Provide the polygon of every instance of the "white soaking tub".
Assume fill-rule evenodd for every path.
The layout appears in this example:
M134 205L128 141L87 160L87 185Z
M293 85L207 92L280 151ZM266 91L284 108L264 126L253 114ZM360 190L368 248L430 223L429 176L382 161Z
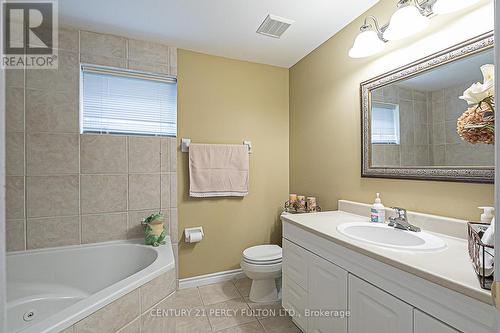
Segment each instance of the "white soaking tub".
M171 269L175 268L174 258L169 237L166 244L155 248L143 245L138 241L121 241L8 253L7 258L7 317L8 333L20 332L31 333L58 332L70 326L101 308Z

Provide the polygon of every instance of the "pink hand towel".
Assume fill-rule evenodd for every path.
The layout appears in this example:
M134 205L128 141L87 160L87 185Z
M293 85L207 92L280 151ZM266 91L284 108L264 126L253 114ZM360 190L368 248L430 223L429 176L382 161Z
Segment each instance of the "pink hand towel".
M190 144L189 149L190 194L191 197L205 197L246 196L248 193L249 171L249 155L247 145L200 144Z

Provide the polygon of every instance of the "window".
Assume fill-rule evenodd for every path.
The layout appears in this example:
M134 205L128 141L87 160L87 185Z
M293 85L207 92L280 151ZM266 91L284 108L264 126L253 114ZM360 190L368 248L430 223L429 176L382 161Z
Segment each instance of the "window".
M143 73L139 72L82 65L81 70L81 92L80 96L81 122L81 133L106 133L152 135L157 136L176 136L177 94L177 84L175 78L159 75Z
M400 144L400 129L399 106L395 104L373 102L372 107L372 115L371 113L372 121L372 144Z

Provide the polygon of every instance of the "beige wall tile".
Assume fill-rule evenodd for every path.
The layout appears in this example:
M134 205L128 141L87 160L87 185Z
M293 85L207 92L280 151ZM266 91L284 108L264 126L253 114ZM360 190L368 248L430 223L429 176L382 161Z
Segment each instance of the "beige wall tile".
M173 76L177 76L177 48L173 47L169 47L169 55L170 61L169 59L170 68L170 72L169 74Z
M5 111L6 125L6 132L24 132L24 88L12 87L7 86L5 96L5 103L6 107Z
M129 210L141 210L159 208L160 206L160 174L129 174Z
M6 132L6 175L17 175L24 176L24 133L18 132Z
M127 210L127 175L81 175L81 210L82 214L86 214L110 212L123 212Z
M146 41L130 39L128 42L128 59L148 63L156 63L165 65L169 66L169 47L163 44Z
M177 175L175 172L171 172L170 175L170 207L172 208L176 208L177 206Z
M104 34L86 31L80 31L80 49L82 53L99 55L102 56L120 58L126 58L127 52L127 42L126 38L118 36L108 34Z
M98 65L114 67L119 68L126 68L127 66L127 62L125 58L108 57L100 55L98 55L87 53L82 53L81 56L81 63Z
M111 174L127 173L127 136L107 135L97 135L85 134L80 136L81 138L81 172L89 174L98 173L104 174L113 173Z
M8 219L22 219L25 217L24 208L24 177L20 176L7 176L6 179L6 217Z
M160 172L160 139L153 137L146 137L130 136L128 141L129 149L129 173L156 173Z
M166 209L170 208L170 197L171 193L170 178L170 174L162 174L161 177L161 207L162 209Z
M160 153L161 159L160 165L161 163L161 173L165 173L170 171L170 138L161 138L161 149Z
M176 278L175 269L170 269L170 270L147 283L140 287L141 303L141 307L143 312L150 308L156 304L176 290Z
M188 309L197 308L203 306L199 292L197 287L193 287L195 288L181 289L176 291L175 293L160 304L160 307L170 309Z
M127 227L127 213L116 213L112 214L86 215L81 216L82 243L92 243L110 241L115 240L126 239Z
M34 89L57 91L72 91L78 88L79 80L79 58L77 52L59 51L59 56L58 69L49 70L29 69L26 72L26 87Z
M169 66L156 63L150 63L131 60L129 60L128 63L128 68L132 70L135 70L144 72L155 73L164 74L168 75L169 73Z
M133 320L139 315L139 290L137 289L122 297L75 324L75 333L113 333L120 329Z
M179 148L178 147L177 142L177 138L173 137L171 137L170 139L169 137L170 145L170 170L171 172L175 172L177 169L177 152Z
M79 51L79 33L78 29L67 27L58 27L59 32L58 39L58 50L65 50L77 52Z
M170 221L170 234L172 243L174 244L178 243L179 239L178 230L178 217L177 208L172 208L169 215Z
M79 139L78 134L63 134L38 133L27 135L27 175L77 174L79 171L78 164L79 158L78 149Z
M25 250L25 233L24 226L25 224L23 219L18 219L14 220L6 220L6 251L18 251Z
M25 81L24 75L25 69L6 69L5 72L5 83L7 87L11 87L24 88L24 79Z
M27 219L27 248L30 249L61 246L75 245L80 243L80 239L79 216L65 216L63 217L56 217Z
M68 89L64 91L42 90L26 89L26 132L50 132L79 133L78 118L78 91L76 85L73 89Z
M78 192L79 184L79 178L75 175L70 175L66 176L49 176L27 177L27 211L28 217L70 216L78 214L79 210Z

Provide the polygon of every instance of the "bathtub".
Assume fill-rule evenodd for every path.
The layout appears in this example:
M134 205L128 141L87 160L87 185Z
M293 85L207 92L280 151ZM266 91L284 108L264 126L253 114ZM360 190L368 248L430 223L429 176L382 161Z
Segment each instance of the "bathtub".
M170 239L166 238L167 243L156 248L143 245L138 241L122 241L17 252L7 254L7 319L8 333L20 332L29 333L59 332L133 290L175 267L174 259Z

